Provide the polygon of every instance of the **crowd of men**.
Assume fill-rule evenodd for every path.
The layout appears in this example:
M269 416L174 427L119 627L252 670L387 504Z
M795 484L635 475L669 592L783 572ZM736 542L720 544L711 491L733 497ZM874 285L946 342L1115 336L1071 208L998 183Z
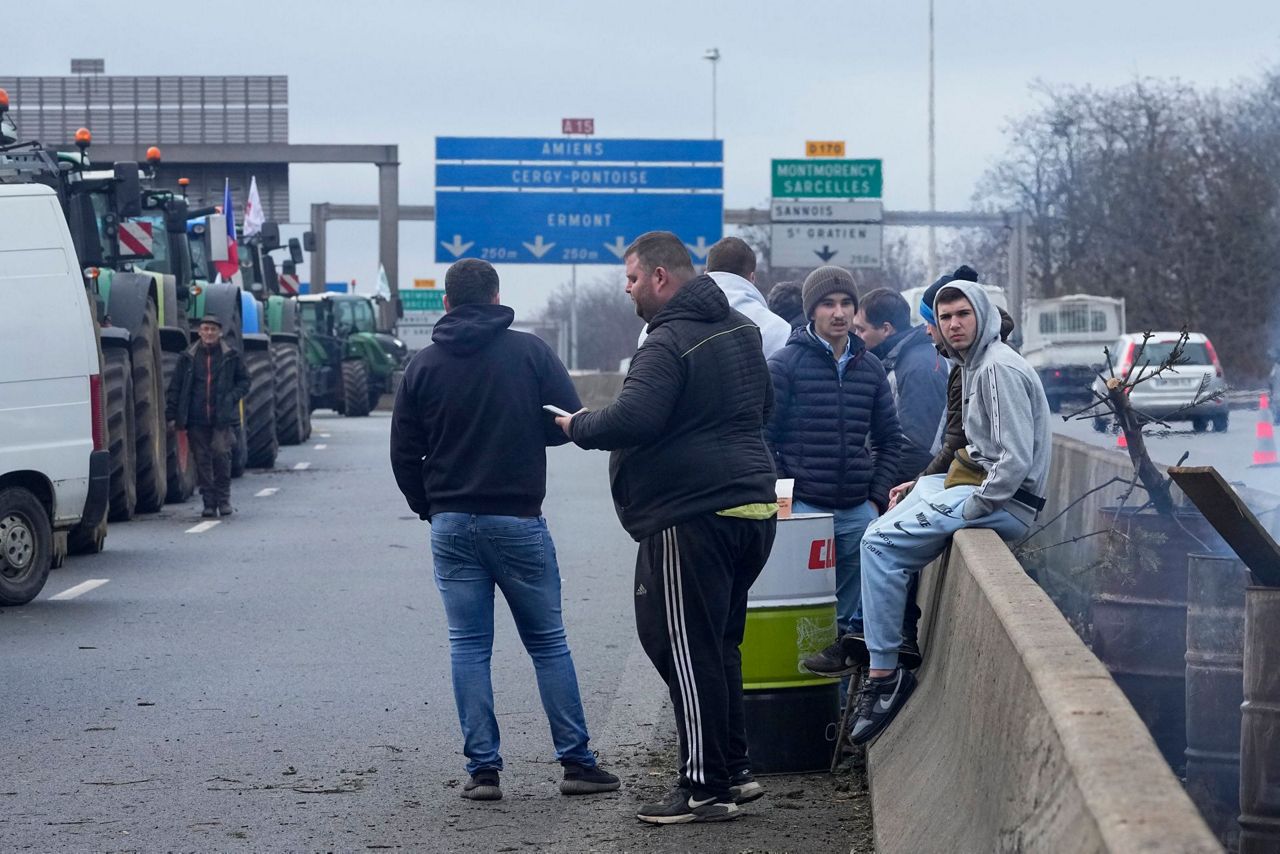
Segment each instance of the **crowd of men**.
M666 231L640 236L624 253L626 289L646 327L616 400L598 411L583 410L565 368L541 339L509 330L515 314L500 302L498 273L484 260L459 260L445 274L446 314L407 370L392 413L391 458L396 480L411 509L430 523L434 574L448 617L453 683L470 779L461 795L472 800L500 799L502 760L490 678L495 587L503 593L531 657L568 796L617 790L620 780L595 763L561 615L559 570L541 506L546 490L546 447L564 443L610 452L610 485L619 521L638 544L634 583L636 626L643 648L670 691L679 740L680 774L666 799L640 807L636 817L654 825L729 820L765 791L752 775L745 728L740 651L749 589L767 562L777 528L776 479L794 479L794 511L832 514L836 539L837 637L803 665L833 679L862 671L848 734L854 744L868 743L890 723L912 693L923 654L916 641L915 581L958 529L983 526L1010 540L1024 535L1042 506L1050 452L1049 409L1039 378L1004 340L1012 326L966 266L932 283L919 306L924 326L911 327L911 306L896 292L880 288L860 296L852 273L837 266L819 267L798 283L775 285L766 301L755 285L755 252L737 237L715 243L699 275L681 239Z

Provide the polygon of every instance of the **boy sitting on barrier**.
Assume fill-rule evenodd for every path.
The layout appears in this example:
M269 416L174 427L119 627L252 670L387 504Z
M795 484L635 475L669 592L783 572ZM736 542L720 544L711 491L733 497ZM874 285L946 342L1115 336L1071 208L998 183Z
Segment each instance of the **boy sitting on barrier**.
M972 527L991 528L1007 541L1024 535L1044 504L1042 494L1049 469L1052 439L1049 406L1038 376L1016 351L1000 340L1001 318L979 284L957 281L939 290L933 308L946 350L962 370L962 415L968 446L959 450L948 472L920 478L903 500L869 526L862 538L862 598L868 672L859 691L849 738L855 745L869 742L891 722L916 685L915 675L898 663L902 623L910 579L943 552L956 530Z

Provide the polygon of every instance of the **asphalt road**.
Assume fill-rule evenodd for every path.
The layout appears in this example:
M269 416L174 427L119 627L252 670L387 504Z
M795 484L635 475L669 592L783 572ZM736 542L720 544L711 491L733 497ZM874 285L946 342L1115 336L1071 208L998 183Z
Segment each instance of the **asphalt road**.
M617 523L607 492L606 455L564 448L552 451L547 515L561 561L567 627L600 762L624 777L621 793L565 799L531 670L505 608L500 607L493 670L506 760L503 802L479 805L459 798L464 764L449 679L446 625L431 575L426 526L404 508L386 462L387 415L347 420L317 413L316 432L308 445L282 449L275 471L252 472L232 483L236 516L212 526L198 524L198 500L112 528L103 555L70 559L33 604L0 610L0 720L9 734L0 781L0 849L7 851L634 851L869 850L867 795L848 774L768 778L769 796L753 805L744 819L728 824L654 828L634 820L635 806L662 793L673 778L673 727L664 689L634 640L630 583L635 547Z
M1152 460L1163 467L1176 464L1184 453L1188 454L1184 466L1215 466L1226 480L1280 496L1280 467L1256 467L1252 465L1254 452L1257 447L1257 430L1258 414L1256 410L1241 409L1232 411L1228 430L1224 433L1207 432L1197 433L1192 431L1189 422L1173 422L1169 430L1150 424L1144 432ZM1054 416L1054 428L1056 432L1103 447L1116 448L1117 436L1111 433L1097 433L1089 420L1071 420L1064 423L1060 416ZM1116 454L1127 453L1117 448Z

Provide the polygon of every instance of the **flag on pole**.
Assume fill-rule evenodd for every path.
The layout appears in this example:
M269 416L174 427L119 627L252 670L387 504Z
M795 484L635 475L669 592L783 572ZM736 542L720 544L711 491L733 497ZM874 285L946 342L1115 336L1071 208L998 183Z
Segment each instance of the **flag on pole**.
M392 295L389 283L384 267L380 262L378 274L376 294L390 301Z
M229 179L225 179L223 209L227 226L228 261L214 261L215 268L225 281L232 281L234 277L239 271L238 249L237 244L234 211L229 183Z
M260 232L265 219L256 183L256 175L251 178L251 183L246 203L244 218L243 235L247 238Z

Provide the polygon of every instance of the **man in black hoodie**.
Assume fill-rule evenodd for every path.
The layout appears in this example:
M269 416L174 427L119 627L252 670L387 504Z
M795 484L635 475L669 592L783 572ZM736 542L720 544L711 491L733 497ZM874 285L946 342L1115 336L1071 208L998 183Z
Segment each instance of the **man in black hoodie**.
M616 401L604 409L556 419L573 441L583 448L609 450L612 494L621 524L639 543L635 584L636 621L641 644L668 686L676 716L681 756L680 780L664 802L644 805L636 816L643 821L662 824L735 819L738 805L759 797L764 790L752 777L747 753L740 652L745 627L747 592L768 558L776 530L776 473L762 433L774 399L758 326L733 309L710 276L697 276L681 238L667 231L642 234L624 253L627 287L649 334L635 355Z
M413 512L430 522L434 575L448 617L453 686L470 778L461 795L472 800L500 800L499 771L503 768L490 674L495 585L507 600L523 644L533 660L541 698L564 775L559 791L567 795L617 790L619 778L598 768L592 754L575 671L562 623L560 578L554 547L540 508L546 492L546 447L567 441L542 405L573 411L581 404L565 369L545 343L533 335L510 331L514 311L499 304L499 280L493 266L483 260L463 259L449 268L445 280L445 317L434 327L431 344L411 360L395 400L391 434L391 461L397 483Z

